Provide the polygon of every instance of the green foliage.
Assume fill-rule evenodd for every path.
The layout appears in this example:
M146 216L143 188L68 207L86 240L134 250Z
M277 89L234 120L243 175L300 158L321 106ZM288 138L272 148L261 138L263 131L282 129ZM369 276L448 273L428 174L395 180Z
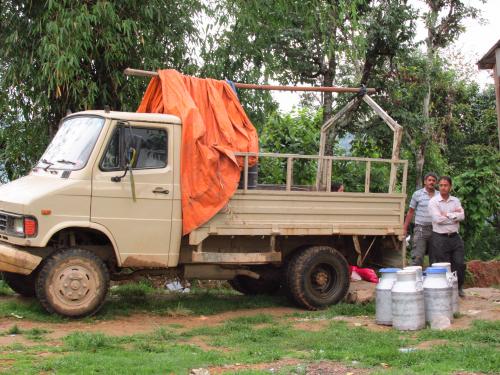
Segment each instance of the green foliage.
M410 41L415 15L405 3L399 0L384 0L376 2L365 0L342 0L333 2L322 0L291 1L287 0L221 0L216 2L213 10L217 20L209 29L208 41L202 55L207 64L204 70L213 74L234 79L253 78L253 82L266 83L272 79L284 84L295 83L319 84L325 86L331 86L343 81L346 75L354 80L356 86L367 82L373 70L379 68L399 50L407 47ZM324 93L322 102L324 118L330 117L334 100L331 93ZM363 71L359 72L360 62L364 61Z
M457 176L454 181L456 195L460 198L466 214L466 219L463 226L467 252L468 257L484 259L496 258L500 257L500 174L500 153L493 147L478 145L467 146L463 151L465 165L461 168L465 171Z
M317 154L319 147L319 130L321 126L321 121L322 115L321 111L315 111L306 109L302 109L288 114L282 114L278 112L273 113L264 125L260 137L260 142L261 152L284 153L292 154L311 155ZM259 182L267 184L284 184L286 180L286 170L287 158L279 158L263 157L259 162ZM293 167L293 184L298 185L311 185L315 182L316 168L316 162L311 160L301 159L295 159Z
M144 3L130 0L120 1L90 1L51 0L47 2L6 0L0 9L0 40L0 124L0 164L4 164L9 178L14 178L25 173L39 156L49 139L56 131L59 120L70 110L101 109L106 105L117 110L135 110L145 89L146 81L136 78L129 80L123 74L123 69L130 66L145 69L174 68L190 74L196 70L192 54L199 40L199 29L196 24L197 16L204 10L199 0L188 0L180 2L155 0ZM30 149L26 150L25 144L30 144Z

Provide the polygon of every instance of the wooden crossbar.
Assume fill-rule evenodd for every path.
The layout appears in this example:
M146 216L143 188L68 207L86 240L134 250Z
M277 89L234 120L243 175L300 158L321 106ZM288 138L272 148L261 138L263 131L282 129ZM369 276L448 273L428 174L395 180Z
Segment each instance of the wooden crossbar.
M241 89L254 89L258 90L281 91L290 91L313 92L327 92L350 93L358 93L363 89L359 88L341 87L336 86L332 87L306 87L292 86L270 85L265 85L242 83L234 82L235 87ZM124 70L124 74L133 76L150 77L158 76L158 72L152 71L139 70L137 69L127 68ZM368 88L364 90L368 93L375 93L376 89L372 88Z

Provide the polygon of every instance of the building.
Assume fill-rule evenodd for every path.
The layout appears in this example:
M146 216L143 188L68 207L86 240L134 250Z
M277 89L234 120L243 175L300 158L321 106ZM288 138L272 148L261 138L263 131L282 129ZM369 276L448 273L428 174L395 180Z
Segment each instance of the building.
M498 40L482 58L478 61L477 65L480 70L485 69L492 69L495 87L496 97L496 103L497 123L498 129L499 147L500 149L500 40Z

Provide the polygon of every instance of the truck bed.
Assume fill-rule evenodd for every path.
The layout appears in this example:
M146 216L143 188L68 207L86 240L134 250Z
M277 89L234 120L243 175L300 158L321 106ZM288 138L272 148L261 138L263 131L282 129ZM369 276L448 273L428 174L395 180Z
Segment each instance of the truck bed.
M210 235L259 235L263 236L276 235L294 236L299 235L403 235L404 208L406 195L399 193L386 194L382 193L319 192L307 191L277 191L256 189L258 190L238 190L227 206L208 222L195 230L190 235L190 245L197 245Z

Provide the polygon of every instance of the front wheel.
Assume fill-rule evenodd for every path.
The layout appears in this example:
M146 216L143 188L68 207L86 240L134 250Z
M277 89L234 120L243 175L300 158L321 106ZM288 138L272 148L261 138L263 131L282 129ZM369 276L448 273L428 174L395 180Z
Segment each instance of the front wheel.
M343 255L334 249L326 246L313 246L305 249L295 254L288 264L286 271L286 284L291 298L298 304L310 310L317 310L339 302L344 298L348 291L350 282L349 273L349 267L347 262Z
M104 302L109 286L109 273L103 261L93 253L84 249L70 248L53 254L46 260L41 268L36 281L36 294L43 307L49 312L69 317L81 317L95 314L101 307Z

